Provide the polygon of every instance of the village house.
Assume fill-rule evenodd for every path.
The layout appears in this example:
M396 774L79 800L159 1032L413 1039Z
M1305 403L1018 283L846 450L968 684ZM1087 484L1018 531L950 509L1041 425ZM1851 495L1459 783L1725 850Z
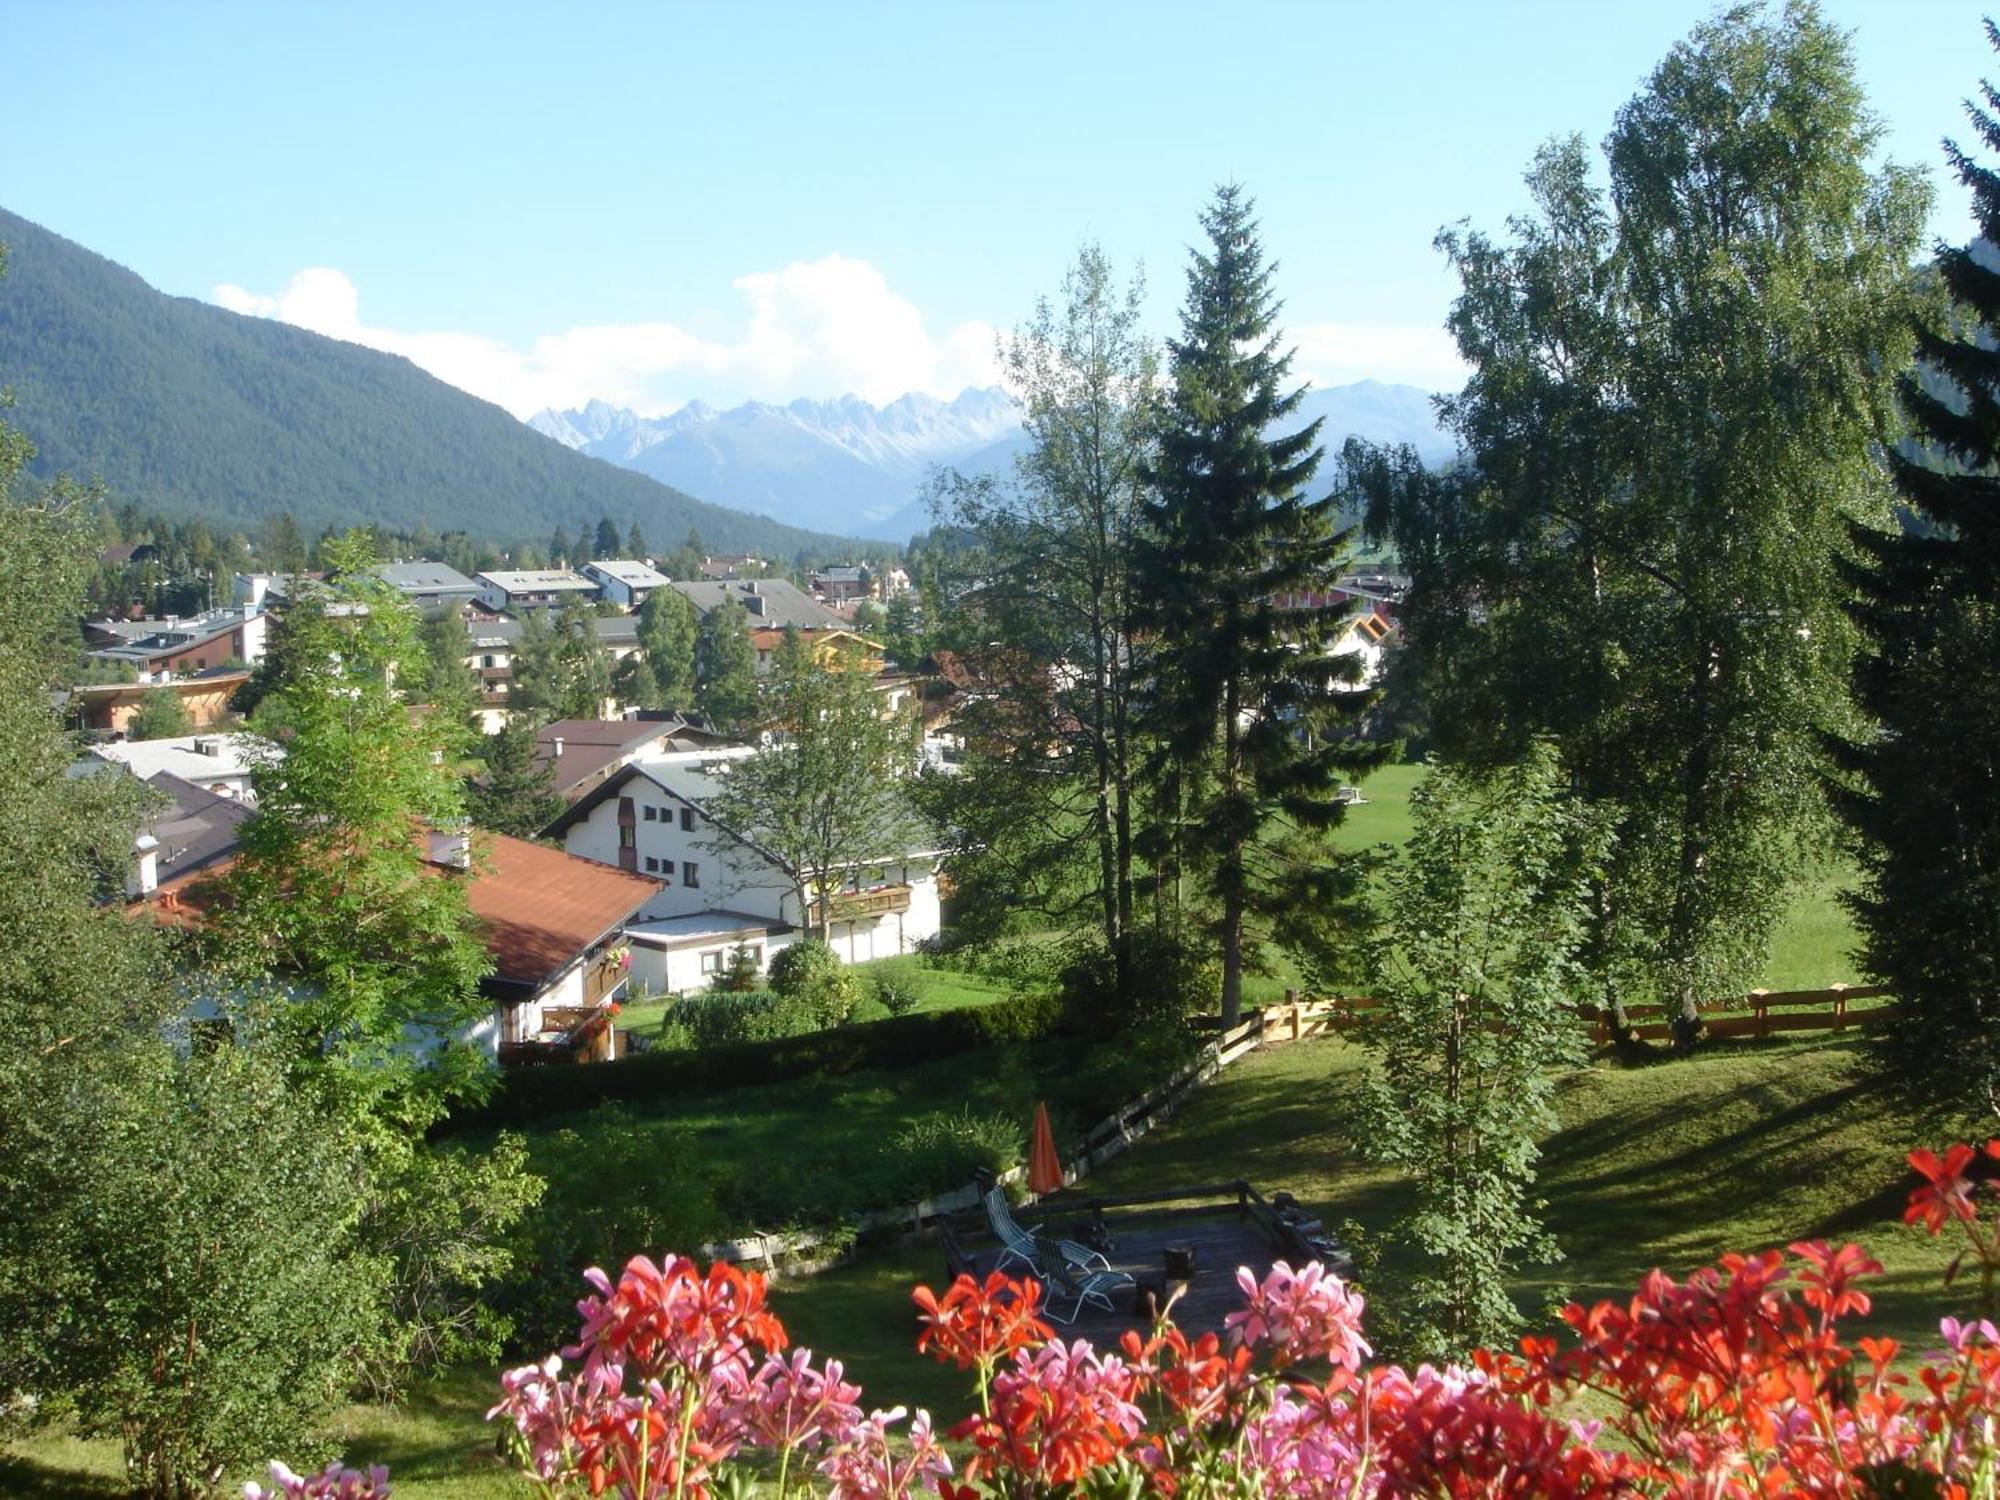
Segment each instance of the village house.
M727 738L693 724L678 716L664 714L611 720L562 719L546 725L536 733L535 763L553 767L554 790L567 801L574 801L625 764L650 753L705 749L728 743Z
M509 570L480 572L477 576L478 602L489 610L514 614L554 606L571 599L589 603L597 597L599 585L567 569L525 571Z
M127 620L108 619L84 623L86 655L90 660L130 668L144 681L156 682L217 667L256 665L264 657L268 620L257 604L209 611L196 616Z
M598 585L604 599L634 611L642 607L647 597L660 588L668 586L670 581L644 561L630 560L601 560L584 563L579 570L580 574Z
M282 753L269 742L245 732L204 734L142 741L121 741L93 745L77 768L91 770L98 764L117 765L149 783L166 774L220 797L239 802L255 802L252 775L258 766Z
M216 667L164 682L85 684L71 690L68 706L80 729L123 738L149 695L162 691L172 692L180 701L195 729L207 729L228 718L230 701L251 675L248 670Z
M662 888L630 931L635 976L655 991L678 992L699 986L734 944L724 936L759 929L760 963L819 926L819 899L801 909L797 890L784 862L757 842L756 831L722 827L713 822L709 808L731 764L757 751L738 747L646 756L623 765L564 812L546 831L571 853L659 881ZM885 848L846 869L840 889L825 894L831 947L849 963L910 953L940 930L939 849Z
M815 662L823 667L843 663L851 655L863 661L871 672L882 671L885 659L883 647L850 629L826 628L800 631L801 637L811 651ZM749 634L756 653L756 674L761 677L769 673L786 635L785 629L777 627L755 627Z
M506 835L462 828L428 833L429 870L438 878L465 880L467 905L494 966L480 986L492 1009L465 1028L459 1037L503 1067L606 1060L615 1054L613 1019L631 984L624 928L660 889L659 883ZM174 813L156 816L134 841L126 909L166 924L193 928L204 922L238 849L236 822L226 822L212 803L183 806L177 796Z
M481 596L481 585L444 563L425 560L410 560L382 564L370 570L373 575L397 590L427 613L475 602Z
M810 575L809 584L813 596L831 604L839 604L877 597L878 589L873 573L866 565L834 565L815 571Z
M700 618L729 599L736 601L750 614L753 628L763 626L778 628L789 626L807 630L844 629L850 623L788 581L779 578L727 581L675 581L672 586L688 598Z
M735 555L720 555L704 557L700 565L700 576L707 580L731 580L740 578L760 576L767 572L769 565L763 560L753 555L739 554Z
M493 733L506 722L508 696L512 688L514 660L523 625L518 619L469 619L467 623L471 648L464 661L478 676L481 686L481 719L484 732ZM613 666L640 650L637 618L629 615L593 615L590 623Z

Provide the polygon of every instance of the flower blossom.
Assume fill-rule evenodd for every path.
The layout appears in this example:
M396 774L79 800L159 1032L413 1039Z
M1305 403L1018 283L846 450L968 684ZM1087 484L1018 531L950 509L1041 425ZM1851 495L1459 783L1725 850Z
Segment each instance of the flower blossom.
M334 1461L318 1474L301 1477L280 1461L273 1460L268 1467L273 1486L269 1488L254 1482L246 1483L243 1492L244 1500L387 1500L391 1493L386 1466L374 1465L364 1473Z

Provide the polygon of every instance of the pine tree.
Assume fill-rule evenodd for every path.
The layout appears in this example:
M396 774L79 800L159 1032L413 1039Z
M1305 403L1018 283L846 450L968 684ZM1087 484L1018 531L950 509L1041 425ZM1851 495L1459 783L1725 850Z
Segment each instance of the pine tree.
M554 568L561 568L569 565L574 551L567 530L559 523L554 529L549 546L549 567Z
M625 543L626 557L643 562L648 558L647 543L639 523L635 519L630 526Z
M683 714L694 707L695 665L697 619L691 602L677 588L656 588L641 607L638 630L639 641L658 688L658 707Z
M702 617L696 642L696 706L715 729L726 734L746 734L755 723L757 708L756 654L749 637L750 620L747 611L733 600L726 600Z
M563 809L562 797L555 791L553 761L536 761L537 720L531 715L515 714L496 735L488 737L483 748L485 770L466 784L467 809L475 826L522 838L535 838Z
M1854 613L1871 647L1856 663L1856 699L1881 727L1874 739L1842 746L1840 758L1863 785L1842 799L1843 810L1863 839L1864 882L1850 901L1861 932L1864 968L1894 988L1900 1003L1895 1021L1878 1035L1879 1053L1892 1072L1924 1098L2000 1110L2000 741L2000 347L2000 279L1991 250L2000 239L2000 175L1952 143L1947 157L1972 196L1983 242L1972 248L1940 248L1935 269L1954 306L1951 323L1919 332L1922 376L1905 379L1901 394L1924 446L1922 452L1891 451L1890 468L1914 523L1900 532L1855 528L1864 563L1854 571L1861 594ZM2000 119L1968 104L1973 127L1989 149L2000 150ZM1981 90L1989 110L2000 111L2000 94L1988 83ZM1988 21L1988 40L2000 49L2000 32Z
M1172 380L1137 551L1141 632L1153 640L1150 725L1161 749L1153 764L1168 821L1168 869L1182 868L1214 909L1207 915L1223 959L1223 1022L1233 1025L1240 1014L1247 941L1258 921L1289 913L1323 921L1354 897L1355 874L1317 841L1343 816L1337 786L1381 763L1386 748L1363 745L1342 729L1364 712L1374 695L1357 687L1358 661L1329 651L1344 612L1285 608L1284 596L1332 585L1346 556L1346 534L1336 528L1333 498L1309 499L1302 493L1318 469L1317 421L1275 439L1267 435L1297 411L1304 389L1285 390L1291 356L1279 351L1278 306L1247 196L1228 184L1201 218L1209 246L1193 253L1179 339L1169 342Z

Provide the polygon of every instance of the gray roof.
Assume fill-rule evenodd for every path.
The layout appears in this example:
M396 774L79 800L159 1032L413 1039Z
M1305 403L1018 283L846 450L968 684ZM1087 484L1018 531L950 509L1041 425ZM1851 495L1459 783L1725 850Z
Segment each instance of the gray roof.
M383 563L369 571L387 584L406 593L423 593L440 592L459 593L469 596L478 592L479 585L447 564L423 560Z
M788 581L771 579L715 581L675 581L672 586L689 599L699 615L705 615L728 599L734 599L749 611L753 625L794 626L804 629L850 628L850 622L818 602Z
M584 568L615 580L630 588L658 588L668 584L668 578L643 561L618 560L598 560L585 564Z
M639 617L634 615L592 616L592 626L602 643L607 646L632 646L638 643ZM468 621L468 630L475 649L485 642L501 643L511 646L516 643L525 627L522 621L510 619Z
M238 847L240 826L251 814L251 809L240 802L214 794L169 772L154 775L147 785L169 798L169 804L145 818L145 830L158 839L158 876L161 881L180 876L234 853Z
M522 593L555 590L595 591L598 585L568 569L546 569L542 570L484 570L477 576L481 581L489 582L508 593Z

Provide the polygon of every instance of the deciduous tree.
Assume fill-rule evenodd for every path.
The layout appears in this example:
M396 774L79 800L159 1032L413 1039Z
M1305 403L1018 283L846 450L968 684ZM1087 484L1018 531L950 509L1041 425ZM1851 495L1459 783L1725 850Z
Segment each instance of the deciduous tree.
M749 637L750 623L747 611L733 599L727 599L710 610L700 619L695 648L695 706L721 734L746 734L755 726L758 707L755 649Z
M1473 373L1463 393L1443 405L1465 458L1454 474L1423 476L1407 456L1358 455L1356 463L1418 584L1402 618L1421 657L1437 743L1450 756L1486 763L1507 759L1537 734L1553 735L1578 795L1618 809L1619 853L1598 892L1590 960L1610 1001L1657 997L1673 1006L1683 1047L1698 1031L1697 1002L1751 982L1790 882L1826 840L1820 735L1847 722L1846 672L1854 638L1835 561L1853 523L1884 525L1888 498L1875 453L1890 432L1893 377L1908 359L1912 255L1926 196L1906 170L1867 168L1878 131L1864 106L1846 39L1807 5L1773 17L1750 9L1726 12L1677 46L1618 117L1608 143L1609 191L1596 187L1579 140L1545 147L1528 179L1537 209L1506 246L1460 230L1440 237L1464 284L1450 324Z
M676 588L657 588L647 598L640 612L638 631L640 644L658 688L658 701L653 706L684 714L694 708L697 619L691 602Z

